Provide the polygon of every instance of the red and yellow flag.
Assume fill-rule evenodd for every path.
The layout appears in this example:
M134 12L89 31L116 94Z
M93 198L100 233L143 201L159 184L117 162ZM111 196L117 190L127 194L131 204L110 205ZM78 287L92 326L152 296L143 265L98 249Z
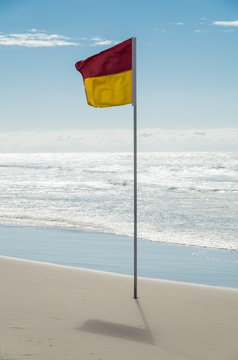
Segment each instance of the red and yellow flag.
M122 105L132 103L132 39L127 40L99 53L84 60L80 61L75 64L76 69L81 73L83 77L86 95L88 104L94 107L106 107Z

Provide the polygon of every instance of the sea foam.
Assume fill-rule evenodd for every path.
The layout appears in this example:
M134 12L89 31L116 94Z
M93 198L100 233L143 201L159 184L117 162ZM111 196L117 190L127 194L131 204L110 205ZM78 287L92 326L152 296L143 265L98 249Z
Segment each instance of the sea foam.
M24 225L56 227L87 230L133 236L133 155L129 153L58 153L54 154L0 154L0 225ZM237 225L238 203L238 153L138 153L138 236L148 240L206 247L238 250L238 230Z

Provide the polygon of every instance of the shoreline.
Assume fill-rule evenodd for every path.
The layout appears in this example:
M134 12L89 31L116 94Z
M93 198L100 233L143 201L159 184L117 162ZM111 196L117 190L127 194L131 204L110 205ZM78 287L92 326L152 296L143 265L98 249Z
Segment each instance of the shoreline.
M0 255L16 258L34 260L41 262L52 263L80 268L97 270L116 274L133 275L133 239L124 236L67 229L58 229L37 227L7 226L0 226ZM220 287L238 288L238 280L236 275L238 271L238 257L236 251L204 248L155 242L138 239L138 276L142 278L152 278Z
M99 230L87 229L73 227L69 227L45 225L34 225L28 224L30 225L10 224L0 224L0 228L25 228L40 229L60 231L65 231L83 233L92 233L100 235L100 234L108 236L122 237L127 238L132 240L133 236L125 235L117 233L100 231ZM203 245L186 244L175 242L169 242L158 240L152 240L147 238L137 237L138 240L143 241L147 241L153 243L172 245L180 247L187 247L212 250L218 250L236 252L238 253L238 249L219 247L211 247Z
M3 260L15 261L21 263L21 262L26 263L45 266L50 267L61 269L71 270L75 271L88 272L94 274L100 274L102 275L119 277L128 279L132 281L133 275L124 274L111 272L100 270L88 268L78 267L47 262L13 257L0 255L0 261ZM172 285L191 286L204 288L221 290L228 291L233 291L238 292L238 288L226 287L205 284L199 283L186 282L171 280L157 278L153 278L138 276L138 280L147 281L163 283L167 283Z

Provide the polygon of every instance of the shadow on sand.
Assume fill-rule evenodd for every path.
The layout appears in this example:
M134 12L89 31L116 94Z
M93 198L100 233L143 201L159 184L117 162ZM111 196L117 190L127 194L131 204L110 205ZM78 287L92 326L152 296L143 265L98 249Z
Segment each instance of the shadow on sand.
M107 322L97 319L91 319L86 321L78 330L102 335L114 337L127 340L146 343L151 345L155 345L155 341L147 322L145 316L143 312L140 304L138 300L135 300L135 304L136 304L141 317L144 323L144 328L127 325L116 323L111 322Z

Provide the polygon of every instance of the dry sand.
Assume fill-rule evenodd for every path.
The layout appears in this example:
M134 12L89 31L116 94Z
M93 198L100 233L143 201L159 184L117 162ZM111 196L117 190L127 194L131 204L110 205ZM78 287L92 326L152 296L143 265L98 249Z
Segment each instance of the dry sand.
M0 257L0 359L80 360L94 359L109 360L125 359L150 360L176 359L196 360L238 360L238 290L220 288L146 279L138 279L138 300L133 300L133 278L86 270Z

